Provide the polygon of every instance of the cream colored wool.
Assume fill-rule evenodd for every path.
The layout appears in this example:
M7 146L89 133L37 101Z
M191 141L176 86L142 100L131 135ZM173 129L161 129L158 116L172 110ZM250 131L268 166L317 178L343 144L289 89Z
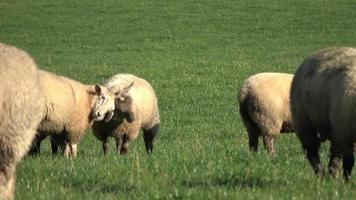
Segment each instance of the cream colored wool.
M45 115L39 126L37 138L34 142L32 149L39 148L41 140L50 135L53 136L52 141L52 152L56 153L59 144L62 147L64 156L68 157L70 155L76 158L77 154L77 145L80 141L93 121L93 115L92 110L96 103L100 94L96 90L94 85L85 85L79 82L45 71L40 71L40 81L43 94L42 102L45 108ZM101 87L101 93L105 92L107 96L112 98L112 112L114 109L114 96L104 87Z
M294 75L282 73L261 73L254 75L245 80L238 93L238 100L241 117L247 131L249 139L249 145L252 150L256 151L258 146L258 140L259 136L262 136L266 148L269 153L274 153L275 151L273 145L273 138L281 133L292 132L293 128L289 100L290 87L293 76Z
M35 63L29 55L22 50L0 43L0 91L2 95L0 97L0 200L5 200L12 199L14 194L16 165L27 151L35 134L35 131L40 121L43 110L40 102L41 92L39 86L38 71Z
M126 153L128 149L128 143L138 137L140 129L143 129L143 135L145 142L147 152L150 153L153 149L153 141L159 129L160 119L157 100L155 92L151 85L144 79L128 74L119 74L106 81L104 86L114 93L118 93L123 91L125 87L129 87L129 85L133 83L132 87L124 94L118 94L125 99L122 103L117 97L117 105L126 104L128 98L130 99L129 108L134 118L132 122L125 117L128 113L122 112L116 105L116 110L113 119L108 123L103 121L93 123L93 132L96 137L103 142L104 153L107 154L108 144L108 137L115 137L117 144L117 151L122 154Z

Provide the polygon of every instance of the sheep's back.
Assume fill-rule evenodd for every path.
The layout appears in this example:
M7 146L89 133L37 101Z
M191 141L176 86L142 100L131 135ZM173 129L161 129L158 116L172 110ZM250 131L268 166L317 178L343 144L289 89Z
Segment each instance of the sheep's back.
M293 76L294 75L282 73L261 73L252 76L245 80L245 81L240 89L238 96L238 100L240 104L246 103L247 109L250 115L256 122L261 121L268 119L282 118L282 120L287 120L291 121L291 115L289 103L289 98L290 88Z
M88 112L88 103L87 86L80 83L45 71L41 71L40 77L41 85L44 95L44 99L46 107L46 114L41 124L40 129L44 131L47 131L56 133L60 133L64 128L68 130L75 126L84 126L83 129L88 123L88 119L82 117L84 116L88 116L89 113L81 113L84 112Z
M341 48L334 48L324 49L314 54L306 59L296 72L292 85L291 100L292 109L296 115L305 115L318 130L322 134L327 132L331 132L331 126L336 126L338 130L346 128L347 130L342 132L356 132L356 126L352 125L356 118L356 104L356 49L352 48L343 47Z

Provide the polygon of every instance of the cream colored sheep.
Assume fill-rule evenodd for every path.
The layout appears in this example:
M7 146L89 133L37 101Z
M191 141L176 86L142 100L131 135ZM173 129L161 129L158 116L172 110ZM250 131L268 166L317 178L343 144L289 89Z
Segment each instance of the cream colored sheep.
M320 144L322 140L327 139L331 142L330 153L329 171L332 175L336 175L342 158L343 160L343 169L345 178L349 180L354 163L353 145L356 141L356 73L356 48L341 47L343 48L332 48L324 49L312 55L306 59L297 70L292 83L291 92L291 108L297 136L301 142L302 146L313 169L318 174L323 174L323 169L320 163L319 150Z
M294 75L282 73L261 73L254 75L245 80L238 93L238 100L241 118L248 132L250 150L257 151L259 135L263 137L264 145L269 153L274 153L275 151L273 145L273 138L281 133L292 132L293 128L290 108L289 103L289 97L291 82Z
M91 124L93 120L103 120L108 112L113 112L115 107L114 96L107 88L97 85L85 85L76 81L44 71L40 71L40 78L41 88L43 92L43 104L45 108L45 114L38 129L38 134L33 142L32 153L39 151L40 143L45 137L49 135L53 136L52 143L52 153L57 153L58 145L62 147L65 156L67 157L71 155L76 158L77 152L77 145L85 133L85 131Z
M35 131L41 119L42 107L39 101L41 96L38 78L38 71L35 63L29 55L22 50L0 43L0 126L0 199L5 200L12 199L15 186L15 177L16 165L27 151L32 139L35 135Z
M143 136L147 153L151 153L153 149L153 141L159 129L160 121L157 99L153 88L148 82L141 78L127 74L118 74L107 81L104 85L111 91L116 94L117 94L116 107L115 113L112 119L107 123L103 121L93 123L93 127L94 136L103 142L103 146L104 154L107 154L108 150L108 137L110 136L115 138L118 153L125 154L128 149L128 142L136 138L139 134L140 129L143 129Z

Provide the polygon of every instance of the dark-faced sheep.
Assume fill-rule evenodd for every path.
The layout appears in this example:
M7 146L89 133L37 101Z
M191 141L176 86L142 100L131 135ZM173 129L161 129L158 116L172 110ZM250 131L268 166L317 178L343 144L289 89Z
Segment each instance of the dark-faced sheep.
M62 147L64 156L68 157L70 155L76 158L77 152L77 145L85 133L85 130L90 127L93 120L103 120L106 116L107 113L112 113L115 108L115 96L104 87L97 85L85 85L76 81L44 71L40 71L40 82L43 95L42 102L45 109L44 117L40 124L36 138L33 143L32 152L30 153L36 153L39 151L41 141L47 136L51 135L52 147L52 153L57 153L58 145Z
M281 133L292 132L293 130L292 120L289 102L290 87L293 76L294 75L282 73L261 73L252 76L245 80L238 93L238 99L240 115L248 133L249 143L250 150L257 151L258 145L258 140L259 136L263 136L264 145L269 153L274 153L275 151L273 145L273 138Z
M117 95L115 110L113 117L108 123L103 121L93 123L93 130L95 137L102 141L103 145L104 154L107 154L108 150L108 137L113 137L116 139L117 151L121 154L125 154L128 150L128 143L134 139L139 135L139 131L143 128L143 136L147 153L151 153L153 149L153 142L159 128L160 121L157 98L153 88L146 80L129 74L119 74L108 80L104 85L112 92Z
M345 178L349 180L354 163L353 145L356 141L356 60L356 49L352 48L343 47L341 48L332 48L324 49L312 55L306 59L297 70L292 83L291 92L291 106L296 132L308 159L315 173L319 174L323 174L323 169L320 163L319 150L321 141L326 139L330 141L331 145L330 150L329 173L336 176L342 159L343 163L343 173Z
M35 134L35 131L41 119L43 111L39 100L41 97L41 91L39 87L38 71L35 63L29 55L22 50L0 43L0 90L1 94L0 99L0 199L5 200L12 199L14 191L16 165L27 151Z

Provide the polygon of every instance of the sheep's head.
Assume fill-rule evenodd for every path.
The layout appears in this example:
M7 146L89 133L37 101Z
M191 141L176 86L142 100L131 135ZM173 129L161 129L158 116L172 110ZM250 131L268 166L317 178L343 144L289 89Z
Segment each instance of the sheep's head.
M94 121L100 121L105 119L105 121L109 121L113 116L115 108L115 94L111 93L106 87L98 85L95 85L95 91L98 96L98 97L92 109L92 117Z
M115 108L118 113L119 111L119 114L123 115L124 118L130 123L134 121L135 119L135 115L132 106L132 98L128 93L132 86L133 86L134 82L131 83L131 84L115 94L116 95L115 100Z

